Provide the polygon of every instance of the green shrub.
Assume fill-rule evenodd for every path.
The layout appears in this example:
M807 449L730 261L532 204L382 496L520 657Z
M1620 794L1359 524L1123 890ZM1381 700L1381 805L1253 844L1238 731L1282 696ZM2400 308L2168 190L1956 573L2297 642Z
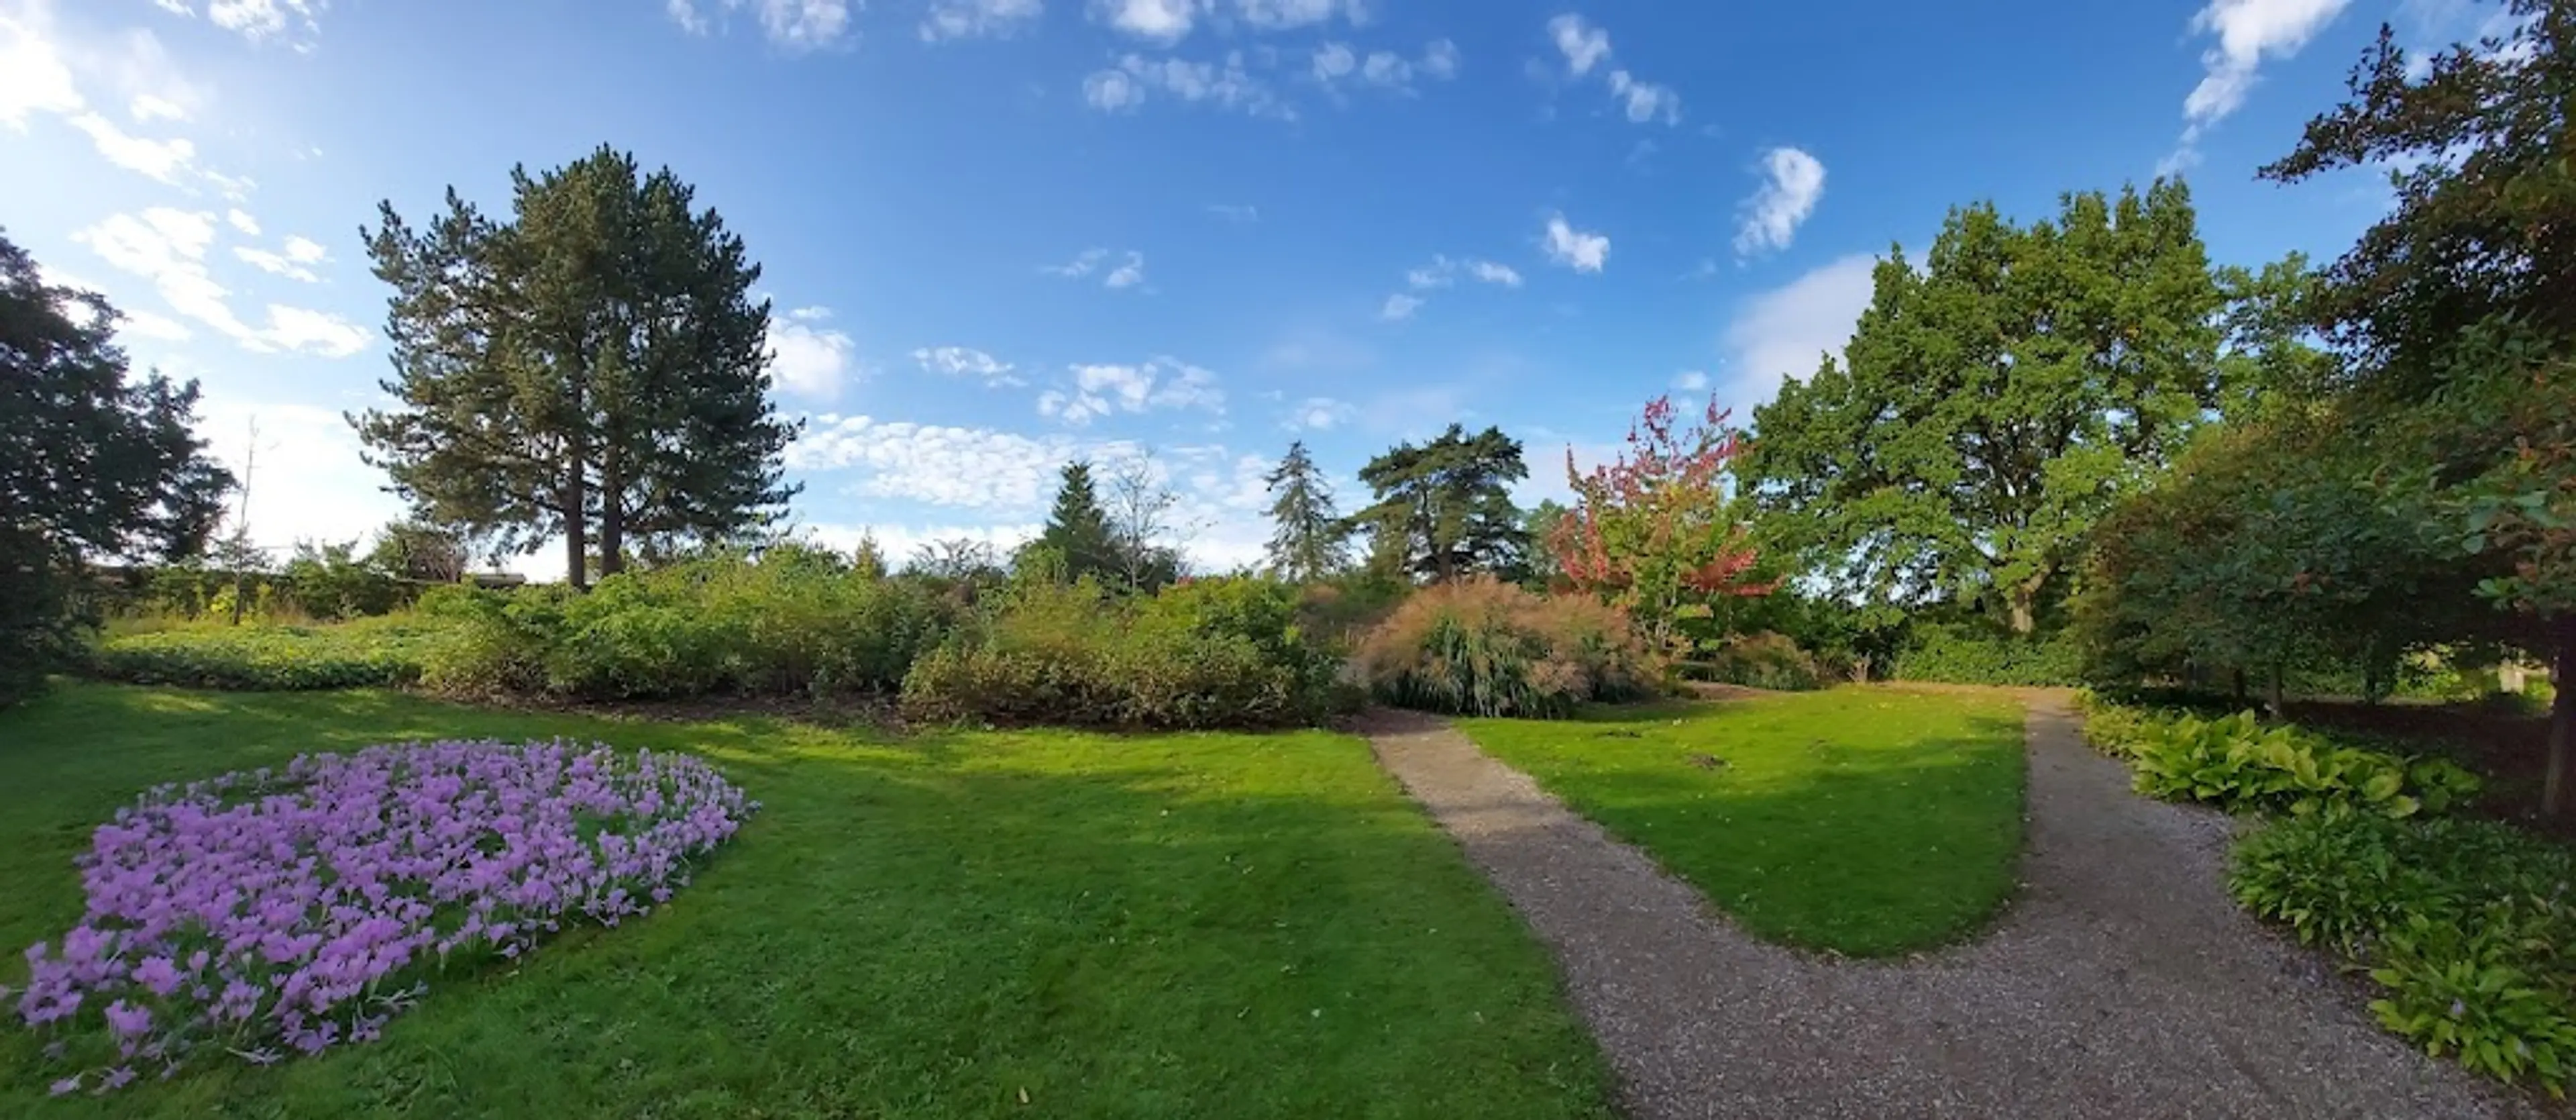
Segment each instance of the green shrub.
M1898 680L2007 686L2044 687L2074 686L2082 683L2082 649L2071 635L2063 633L2042 638L1979 634L1960 626L1928 624L1914 628L1909 643L1895 657L1891 677Z
M853 570L832 553L781 546L753 561L729 555L607 577L583 595L558 587L524 587L504 593L441 587L424 596L421 611L456 620L462 633L429 663L423 681L435 689L465 692L536 692L591 699L667 698L719 693L754 694L892 692L921 653L937 644L948 628L953 608L922 584Z
M1696 658L1678 667L1686 678L1764 689L1787 691L1808 691L1825 687L1834 678L1821 663L1787 637L1777 633L1767 631L1730 636L1708 643Z
M991 598L983 614L914 664L902 683L903 710L909 718L938 722L963 720L1173 729L1282 726L1316 722L1332 708L1331 659L1307 645L1294 621L1297 599L1292 587L1249 578L1189 581L1152 595L1112 599L1088 579L1068 586L1030 578Z
M445 620L416 616L389 616L333 625L297 626L203 624L113 637L100 641L90 655L88 669L96 676L132 683L256 691L287 691L408 685L421 678L424 667L455 631Z
M2127 734L2121 750L2132 764L2137 790L2150 796L2215 803L2231 811L2269 810L2300 816L2333 811L2352 810L2392 817L2407 817L2422 811L2440 813L2475 795L2480 783L2474 774L2446 760L2403 756L2335 744L2314 733L2286 725L2265 728L2251 711L2215 719L2189 715L2141 719Z
M2439 1054L2513 1083L2528 1077L2562 1097L2576 1052L2576 919L2566 892L2576 864L2565 849L2497 823L2443 818L2394 819L2360 814L2319 814L2276 822L2237 845L2228 881L2236 900L2260 917L2286 925L2304 942L2327 947L2365 968L2384 994L2370 1005L2382 1024Z
M1436 711L1487 716L1564 717L1585 701L1631 699L1651 694L1660 669L1623 612L1583 595L1544 597L1485 576L1432 587L1417 593L1361 642L1353 663L1367 689L1388 703Z

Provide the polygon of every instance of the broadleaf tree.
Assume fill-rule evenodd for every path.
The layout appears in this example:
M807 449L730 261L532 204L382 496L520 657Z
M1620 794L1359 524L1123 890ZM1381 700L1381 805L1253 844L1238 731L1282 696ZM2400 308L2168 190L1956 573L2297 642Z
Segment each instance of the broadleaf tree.
M586 586L596 529L597 571L610 575L624 567L632 541L670 552L675 542L723 543L768 521L798 487L783 483L782 455L799 428L779 418L770 400L769 303L749 296L762 272L713 208L695 209L693 189L666 168L644 174L631 156L604 147L563 167L534 175L514 167L510 219L487 217L450 188L444 211L415 228L385 202L376 228L364 232L377 276L393 289L387 319L395 375L382 384L398 405L350 417L369 454L424 519L484 536L506 549L531 553L555 535L564 538L568 580Z
M119 313L96 294L46 282L31 255L0 235L0 705L27 694L70 649L82 625L76 591L83 564L94 560L192 557L202 552L220 519L233 476L209 457L193 426L198 387L156 374L133 379L125 352L113 340Z
M2384 431L2413 431L2417 439L2383 439L2382 473L2422 477L2462 541L2462 566L2484 573L2484 596L2533 625L2527 640L2557 671L2543 811L2565 813L2576 768L2576 603L2566 591L2570 486L2569 413L2576 410L2566 371L2576 360L2576 125L2567 91L2576 84L2576 6L2555 0L2504 0L2496 33L2415 59L2385 25L2351 74L2347 101L2309 121L2294 151L2260 171L2265 178L2292 183L2352 168L2393 166L2394 205L2326 270L2312 319L2343 347L2355 398L2385 416Z
M1828 356L1810 377L1790 380L1754 417L1759 439L1744 459L1746 476L1774 532L1840 595L1862 602L1879 622L1937 602L1981 604L2026 635L2063 587L2092 522L2163 463L2214 405L2222 294L2199 236L2188 191L2179 181L2159 180L2143 192L2068 194L2053 219L2016 225L1987 203L1953 210L1919 270L1896 249L1874 271L1874 293L1841 360Z
M1302 441L1295 441L1265 480L1272 501L1269 511L1275 529L1266 551L1271 570L1291 582L1310 582L1336 575L1347 566L1349 528L1338 513L1331 488Z
M1773 585L1750 577L1759 556L1729 494L1728 467L1746 446L1741 432L1728 425L1728 414L1710 401L1699 420L1684 428L1679 410L1667 395L1648 402L1615 459L1586 472L1578 469L1572 449L1567 451L1566 472L1578 503L1554 521L1545 542L1559 572L1578 588L1598 594L1628 610L1649 638L1660 646L1672 643L1684 607L1704 608L1719 597L1767 595Z

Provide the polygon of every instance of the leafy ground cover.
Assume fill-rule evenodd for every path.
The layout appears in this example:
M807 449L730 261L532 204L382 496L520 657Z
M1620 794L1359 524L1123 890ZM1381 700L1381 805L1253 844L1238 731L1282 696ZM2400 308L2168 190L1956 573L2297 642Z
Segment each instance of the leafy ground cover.
M104 637L92 651L88 668L95 676L132 683L252 690L319 690L408 684L421 678L425 662L456 628L443 620L408 613L337 623L299 625L203 623Z
M0 1115L1019 1116L1608 1116L1605 1074L1597 1052L1561 1004L1548 963L1511 913L1349 738L1320 733L1122 737L1051 732L950 734L894 739L751 718L679 725L468 709L386 692L231 695L75 683L0 717L0 943L32 945L79 920L83 893L73 862L96 826L149 786L402 739L566 737L706 756L763 805L685 893L616 931L573 930L525 960L440 979L420 1006L385 1025L382 1040L266 1068L216 1067L98 1097L48 1099L38 1036L14 1025L0 1032ZM26 965L7 959L0 983L24 984Z
M1756 934L1795 945L1859 956L1899 953L1955 940L1987 919L2011 893L2021 843L2024 770L2020 706L2007 697L1846 688L1713 704L1590 708L1567 723L1469 719L1460 726L1482 747L1524 772L1620 838L1645 849Z

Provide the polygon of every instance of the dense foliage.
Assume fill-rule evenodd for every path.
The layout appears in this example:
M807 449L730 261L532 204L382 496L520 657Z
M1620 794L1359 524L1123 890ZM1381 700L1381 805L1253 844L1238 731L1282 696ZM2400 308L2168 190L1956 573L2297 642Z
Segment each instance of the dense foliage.
M56 1038L72 1071L53 1090L118 1089L146 1072L164 1077L188 1061L230 1055L258 1065L377 1037L387 1020L416 1003L432 975L482 960L514 959L569 923L615 924L666 902L690 880L693 862L729 837L757 806L700 759L555 743L439 742L298 757L276 772L266 768L153 791L97 829L82 866L87 905L83 920L59 940L28 949L31 977L17 1004L25 1023Z
M1893 657L1888 675L1893 679L2024 687L2066 686L2080 683L2079 650L2064 634L2017 636L1985 624L1925 623L1906 628L1905 643Z
M2383 994L2370 1005L2383 1025L2439 1054L2511 1082L2528 1079L2561 1096L2576 1068L2576 910L2567 893L2576 865L2565 848L2497 823L2443 818L2394 819L2370 814L2320 814L2277 821L2237 846L2229 884L2238 901L2261 917L2287 925L2304 942L2329 948L2366 969Z
M797 425L777 419L770 395L769 304L749 296L761 273L713 209L694 210L693 189L666 169L643 175L632 157L604 147L566 166L534 176L514 167L511 219L496 222L449 190L444 211L416 230L386 202L368 242L377 277L393 288L387 320L396 374L382 388L399 403L352 419L374 462L424 515L526 552L559 535L567 548L567 579L578 588L591 578L594 526L598 572L616 574L634 551L663 553L682 543L730 540L797 492L781 482L781 456Z
M1417 593L1365 637L1352 657L1360 680L1383 701L1401 706L1482 716L1565 717L1586 701L1635 699L1653 693L1660 684L1659 655L1637 636L1625 612L1583 596L1544 597L1485 576L1436 585Z
M149 555L178 559L202 550L222 513L221 500L233 477L209 459L192 428L198 388L157 375L130 380L126 355L112 340L119 314L98 294L46 283L33 257L0 236L0 707L23 697L72 655L90 619L81 600L81 565L90 560Z
M753 559L724 555L611 575L584 595L554 585L499 592L456 589L427 597L422 612L454 622L459 632L431 652L423 679L431 688L461 692L519 692L589 699L669 698L715 693L757 695L889 692L899 685L915 658L943 638L955 608L923 582L870 577L836 554L802 546L780 546Z
M1333 659L1307 642L1295 621L1299 602L1294 587L1256 577L1189 581L1150 597L1115 598L1091 581L1020 580L1003 594L989 598L944 644L922 657L902 680L902 704L906 716L920 720L1154 728L1266 727L1316 723L1334 707Z
M417 682L441 645L457 636L456 628L441 619L405 614L322 626L202 624L105 638L90 652L87 668L94 675L129 683L262 691L288 691L408 685Z

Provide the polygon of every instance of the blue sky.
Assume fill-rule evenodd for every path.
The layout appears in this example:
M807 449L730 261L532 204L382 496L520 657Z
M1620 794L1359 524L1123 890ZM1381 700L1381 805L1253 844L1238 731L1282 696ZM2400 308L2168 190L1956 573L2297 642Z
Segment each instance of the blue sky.
M1983 198L2036 217L2065 189L2112 189L2177 168L2189 177L2215 258L2252 265L2295 249L2330 257L2386 207L2385 186L2361 174L2283 189L2252 177L2341 93L2343 76L2382 20L2413 44L2469 35L2495 6L2466 0L1697 4L1496 0L506 0L0 0L0 225L59 277L103 291L131 315L124 341L138 360L205 383L207 434L237 464L259 432L248 523L263 544L359 535L399 511L337 415L381 401L383 288L369 275L358 234L383 199L418 217L451 185L486 206L503 206L510 166L552 167L606 142L676 171L746 239L775 304L780 408L811 419L791 457L800 523L838 543L871 529L898 554L927 538L975 534L1007 544L1035 530L1061 461L1145 457L1183 498L1195 558L1217 568L1254 559L1264 536L1260 477L1292 439L1305 439L1358 505L1357 466L1395 440L1490 422L1528 442L1532 498L1562 493L1562 458L1612 446L1642 400L1680 386L1748 411L1848 337L1876 252L1924 245L1950 205Z

